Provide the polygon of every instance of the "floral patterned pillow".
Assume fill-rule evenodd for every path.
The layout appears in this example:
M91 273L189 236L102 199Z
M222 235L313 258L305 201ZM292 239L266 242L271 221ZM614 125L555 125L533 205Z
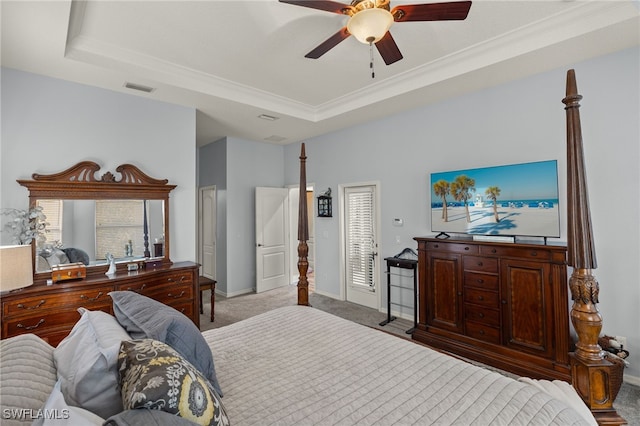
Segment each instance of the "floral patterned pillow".
M177 415L201 425L228 425L229 421L219 396L206 378L176 351L166 344L152 339L122 341L118 358L119 381L124 409L146 408L160 410Z

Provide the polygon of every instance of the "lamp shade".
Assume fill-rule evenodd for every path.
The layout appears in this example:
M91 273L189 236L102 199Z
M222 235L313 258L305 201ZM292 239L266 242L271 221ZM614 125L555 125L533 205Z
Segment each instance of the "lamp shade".
M13 246L0 246L0 291L4 292L33 285L32 256L32 249L31 245L15 245Z
M388 10L377 8L363 9L352 16L347 23L347 28L350 34L354 35L360 42L367 44L376 42L383 38L394 21L392 14Z

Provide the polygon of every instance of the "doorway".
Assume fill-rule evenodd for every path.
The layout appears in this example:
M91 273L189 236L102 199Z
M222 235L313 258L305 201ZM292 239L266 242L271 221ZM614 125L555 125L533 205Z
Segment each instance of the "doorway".
M375 183L364 183L366 184L340 185L341 209L341 245L343 253L344 275L344 289L347 301L379 310L380 304L380 270L378 262L379 208L378 202L379 184Z
M215 280L216 274L216 223L217 219L216 204L216 186L207 186L199 189L198 230L199 228L198 260L201 265L200 272L201 276Z

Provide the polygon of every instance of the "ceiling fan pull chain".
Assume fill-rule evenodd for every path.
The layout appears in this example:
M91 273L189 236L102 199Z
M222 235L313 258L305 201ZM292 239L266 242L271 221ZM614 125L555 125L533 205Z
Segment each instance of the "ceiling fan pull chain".
M375 77L374 64L373 48L373 44L370 40L369 44L370 46L370 62L371 76L373 80Z

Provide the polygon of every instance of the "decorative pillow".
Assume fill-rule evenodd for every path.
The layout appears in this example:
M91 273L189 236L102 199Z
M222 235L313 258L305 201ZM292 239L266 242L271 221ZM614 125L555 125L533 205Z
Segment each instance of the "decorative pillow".
M125 409L147 408L173 413L200 425L228 425L229 421L219 396L210 383L198 370L175 350L165 343L150 338L122 342L118 359L119 382L121 387L122 402Z
M54 350L54 358L57 369L57 375L61 383L61 390L68 404L86 409L98 415L103 418L107 418L122 411L122 404L118 388L117 359L120 345L123 340L129 340L130 337L113 316L101 311L90 311L80 307L81 318L74 326L71 332Z
M163 411L147 409L134 409L132 410L126 410L116 415L111 417L104 422L102 426L138 426L142 425L147 426L194 426L198 424L174 414L168 413Z
M117 291L109 293L113 300L114 315L120 323L134 339L150 338L166 343L178 352L200 371L211 383L220 396L223 395L216 377L213 356L210 349L199 330L190 319L173 308L157 301L132 291Z

